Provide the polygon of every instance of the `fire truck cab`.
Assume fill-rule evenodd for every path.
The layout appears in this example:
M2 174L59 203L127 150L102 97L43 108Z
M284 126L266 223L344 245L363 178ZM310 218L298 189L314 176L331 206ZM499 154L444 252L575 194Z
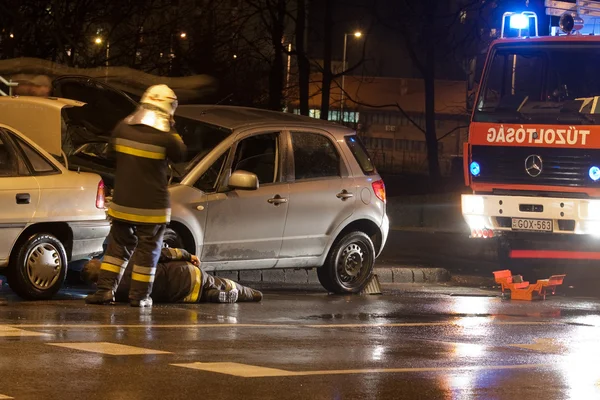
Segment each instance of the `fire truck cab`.
M577 0L576 3L546 1L546 14L559 17L557 26L551 26L549 36L538 36L538 17L532 12L504 14L500 38L492 43L487 54L478 92L474 102L468 140L464 150L464 181L472 190L472 194L462 195L462 213L474 239L498 237L514 241L535 240L551 243L551 250L562 248L555 243L565 243L575 237L593 238L597 249L600 242L600 2ZM564 259L570 256L563 252Z

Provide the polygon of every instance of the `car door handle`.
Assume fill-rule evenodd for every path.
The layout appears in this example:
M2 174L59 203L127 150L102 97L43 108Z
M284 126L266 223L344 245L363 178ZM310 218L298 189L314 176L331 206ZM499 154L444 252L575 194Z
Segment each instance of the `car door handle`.
M30 204L30 202L31 198L29 193L20 193L16 194L16 203L19 204Z
M287 203L288 202L288 198L284 198L279 195L276 195L272 198L268 199L268 203L273 204L277 206L283 203Z
M336 197L344 201L348 199L353 197L353 194L348 192L347 190L343 190L343 191L337 194Z

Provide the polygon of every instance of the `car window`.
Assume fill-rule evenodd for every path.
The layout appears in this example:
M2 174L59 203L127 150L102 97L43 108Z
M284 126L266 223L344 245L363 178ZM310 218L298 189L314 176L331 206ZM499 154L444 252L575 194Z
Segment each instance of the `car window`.
M185 161L187 163L186 170L186 174L192 168L205 156L230 135L230 131L219 127L200 122L192 119L179 116L175 116L175 129L182 138L187 148L187 153Z
M23 151L25 155L31 164L31 165L35 173L44 173L55 172L56 168L47 160L33 148L28 144L24 141L17 137L15 138L17 142Z
M5 141L0 134L0 176L6 177L9 176L17 176L17 165L15 161L15 155L12 151L10 146Z
M369 175L376 174L376 169L365 147L358 136L355 135L345 136L345 141L355 158L361 169L365 175Z
M303 132L292 132L292 141L294 157L295 175L296 180L321 178L326 177L337 177L341 175L340 170L340 160L339 155L332 142L323 135Z
M226 151L222 156L210 166L198 180L194 185L197 189L201 190L208 193L216 191L217 186L219 177L221 173L228 154Z
M232 172L239 170L247 171L256 174L260 184L267 184L276 182L278 179L278 133L269 133L252 136L242 140L237 146L232 168Z
M110 159L109 142L91 142L87 143L76 150L73 155L82 154L92 157L106 160Z

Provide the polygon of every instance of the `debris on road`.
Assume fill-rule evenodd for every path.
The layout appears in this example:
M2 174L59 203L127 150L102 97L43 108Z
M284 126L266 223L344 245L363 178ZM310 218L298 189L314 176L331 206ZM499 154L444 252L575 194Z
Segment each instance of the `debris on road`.
M521 275L513 275L510 270L493 271L496 283L500 284L502 293L504 294L506 289L510 291L511 300L521 300L532 301L530 300L541 298L545 300L547 291L551 291L552 295L555 295L556 286L562 285L563 282L566 275L554 275L547 279L540 279L535 284L531 284L527 281L524 282Z

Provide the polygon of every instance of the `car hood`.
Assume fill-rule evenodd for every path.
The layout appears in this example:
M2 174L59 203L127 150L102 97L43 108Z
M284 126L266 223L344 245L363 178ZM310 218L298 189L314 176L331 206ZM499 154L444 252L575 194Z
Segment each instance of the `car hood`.
M22 132L42 148L52 155L60 156L62 148L62 121L61 116L63 108L82 107L86 103L63 98L48 98L28 96L22 96L8 97L0 96L0 108L1 122Z

